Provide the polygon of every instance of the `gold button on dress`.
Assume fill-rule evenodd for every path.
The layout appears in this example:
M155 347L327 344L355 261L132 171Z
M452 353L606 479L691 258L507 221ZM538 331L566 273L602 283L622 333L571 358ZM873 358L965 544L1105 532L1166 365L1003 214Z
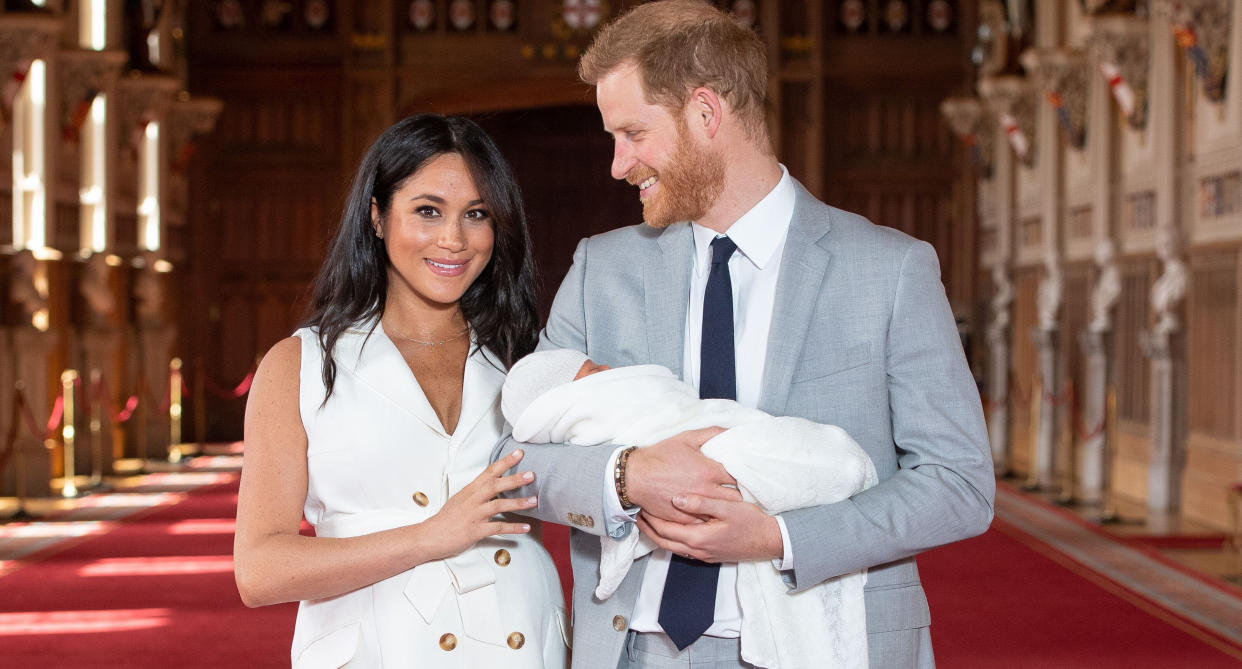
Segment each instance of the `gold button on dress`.
M519 632L514 632L508 636L507 642L510 648L516 650L521 648L525 642L525 638L523 634Z
M446 651L451 651L457 646L457 640L455 635L451 633L446 633L439 638L439 646Z
M618 615L613 618L612 622L613 626L616 631L625 631L627 628L627 620L622 616Z
M511 561L511 555L507 550L502 548L497 550L494 555L494 560L496 564L502 567L509 565Z
M421 507L426 507L429 502L428 497L422 492L415 492L412 497L414 502Z

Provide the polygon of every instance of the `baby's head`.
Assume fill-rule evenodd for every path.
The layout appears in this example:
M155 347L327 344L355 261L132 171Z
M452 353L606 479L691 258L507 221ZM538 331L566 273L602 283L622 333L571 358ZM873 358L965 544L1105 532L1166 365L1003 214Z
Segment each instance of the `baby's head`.
M583 353L567 349L559 349L531 353L514 364L508 374L502 390L502 411L509 422L514 423L536 398L557 387L599 372L608 370L609 366L596 364Z

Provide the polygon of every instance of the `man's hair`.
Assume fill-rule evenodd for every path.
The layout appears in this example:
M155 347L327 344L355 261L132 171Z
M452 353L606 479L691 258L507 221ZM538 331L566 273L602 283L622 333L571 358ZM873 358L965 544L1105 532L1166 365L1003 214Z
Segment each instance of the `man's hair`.
M688 102L691 91L698 87L706 87L720 95L743 121L752 137L765 136L765 100L768 74L765 45L755 32L739 25L723 12L701 0L666 0L639 5L602 28L580 60L578 70L581 80L592 85L621 65L636 64L644 86L647 102L678 111Z

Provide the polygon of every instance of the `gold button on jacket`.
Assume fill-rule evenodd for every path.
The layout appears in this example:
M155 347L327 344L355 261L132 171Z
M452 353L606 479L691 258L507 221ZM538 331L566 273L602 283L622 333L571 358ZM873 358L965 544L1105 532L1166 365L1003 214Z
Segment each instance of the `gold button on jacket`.
M622 615L618 615L613 618L612 622L613 626L616 631L625 631L627 628L627 621Z
M422 492L415 492L413 495L413 500L418 506L422 507L426 507L429 502L428 497Z
M519 632L514 632L508 636L507 642L509 647L516 650L521 648L525 642L525 638L523 634Z
M439 646L446 651L451 651L457 646L457 640L455 635L451 633L446 633L440 637Z
M509 565L511 560L511 554L505 549L498 549L494 555L494 560L496 564L502 567Z

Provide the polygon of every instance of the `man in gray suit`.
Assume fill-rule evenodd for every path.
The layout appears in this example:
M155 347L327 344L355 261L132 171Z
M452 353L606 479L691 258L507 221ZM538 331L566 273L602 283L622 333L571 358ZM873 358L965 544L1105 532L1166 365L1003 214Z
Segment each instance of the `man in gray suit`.
M516 495L539 494L538 518L572 525L574 667L740 667L740 615L734 583L738 561L771 560L793 593L844 574L867 569L866 614L871 667L932 667L929 610L912 555L983 532L991 521L994 483L981 408L939 276L938 260L930 245L819 202L791 178L772 152L764 120L767 67L763 42L710 5L694 0L642 4L604 28L579 64L583 81L595 85L604 127L615 139L612 175L638 187L646 222L582 240L554 303L540 346L581 350L601 364L664 364L707 396L730 397L773 414L797 416L846 429L870 455L882 482L846 501L772 516L741 500L728 473L697 450L716 431L691 431L639 449L623 444L578 448L510 442L498 446L498 455L521 446L537 481ZM591 596L600 557L598 535L621 536L643 530L662 548L635 566L612 598L601 603Z

